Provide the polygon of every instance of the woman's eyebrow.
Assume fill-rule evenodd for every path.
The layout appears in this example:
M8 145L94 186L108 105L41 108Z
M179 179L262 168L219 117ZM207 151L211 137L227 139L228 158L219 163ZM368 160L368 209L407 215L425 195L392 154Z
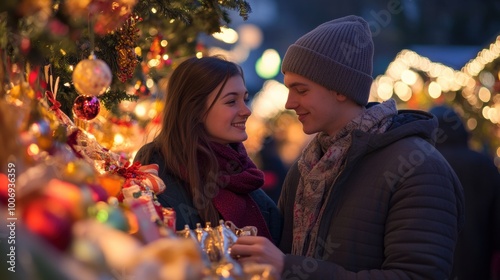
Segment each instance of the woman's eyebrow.
M229 92L220 97L223 98L224 98L231 95L233 96L237 96L240 94L237 92ZM242 94L244 95L248 94L248 91L246 91Z

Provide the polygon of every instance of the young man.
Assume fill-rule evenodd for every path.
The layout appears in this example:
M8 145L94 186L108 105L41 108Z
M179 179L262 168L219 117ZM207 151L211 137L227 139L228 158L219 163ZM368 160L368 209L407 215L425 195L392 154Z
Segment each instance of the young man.
M290 46L283 60L284 83L290 89L285 108L295 110L306 134L316 134L294 166L290 169L282 189L279 206L284 218L284 228L279 250L263 237L240 237L230 253L242 262L256 262L272 264L284 279L447 279L451 271L456 240L463 221L463 190L454 172L433 145L438 121L430 114L418 111L397 111L394 99L378 104L367 104L372 81L373 43L367 21L357 16L348 16L324 23L300 38Z

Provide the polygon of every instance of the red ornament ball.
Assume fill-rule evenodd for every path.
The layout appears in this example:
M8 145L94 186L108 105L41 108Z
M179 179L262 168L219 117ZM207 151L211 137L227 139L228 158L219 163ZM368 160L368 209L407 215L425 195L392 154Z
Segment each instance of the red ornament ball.
M74 115L80 119L86 120L90 120L95 118L99 113L100 109L100 103L98 98L94 96L86 96L80 95L75 99L73 107L73 111Z

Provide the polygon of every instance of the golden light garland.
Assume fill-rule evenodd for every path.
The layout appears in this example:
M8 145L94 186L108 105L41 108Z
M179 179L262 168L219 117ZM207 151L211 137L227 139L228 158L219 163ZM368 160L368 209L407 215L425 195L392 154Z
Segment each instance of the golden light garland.
M376 77L372 86L370 96L371 101L382 101L393 98L398 102L399 107L427 110L433 106L441 104L447 104L455 107L464 118L468 129L472 132L473 147L480 149L488 148L494 156L496 165L500 167L500 35L486 48L482 50L459 71L440 63L434 62L410 50L402 50L389 65L385 73Z

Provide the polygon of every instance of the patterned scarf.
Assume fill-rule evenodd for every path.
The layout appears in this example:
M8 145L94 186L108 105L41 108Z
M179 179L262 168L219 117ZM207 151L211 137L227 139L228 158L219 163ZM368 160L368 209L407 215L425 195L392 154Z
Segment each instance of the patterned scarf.
M310 256L314 255L316 240L321 220L326 204L324 198L328 196L336 179L341 173L346 156L352 141L352 132L357 129L372 134L384 133L391 124L393 116L397 114L395 101L391 99L383 103L371 107L352 120L333 137L323 132L317 134L311 142L304 150L298 164L298 168L301 175L297 188L294 209L294 221L292 254ZM304 249L307 235L311 236L305 253Z
M272 241L271 235L264 219L257 204L251 197L249 193L258 189L264 184L264 176L263 172L259 170L248 156L245 148L242 143L231 144L234 148L219 143L211 142L210 145L217 157L219 165L219 171L217 183L219 187L218 193L212 200L215 207L225 221L232 221L237 227L254 226L258 229L258 235L266 237Z

